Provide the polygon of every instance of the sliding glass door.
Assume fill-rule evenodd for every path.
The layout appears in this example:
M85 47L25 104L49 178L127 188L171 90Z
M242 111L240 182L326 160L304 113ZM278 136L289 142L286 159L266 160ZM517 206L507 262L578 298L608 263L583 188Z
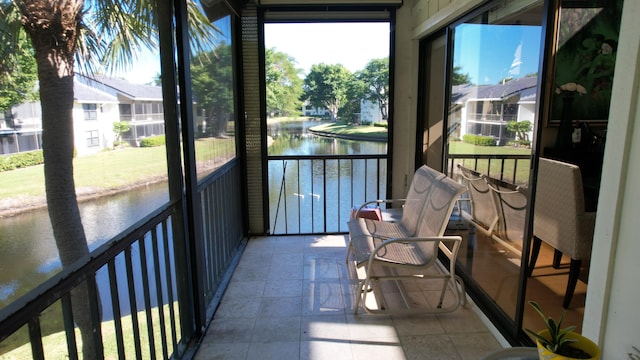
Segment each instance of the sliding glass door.
M531 161L533 157L532 142L537 119L538 77L543 30L544 6L542 0L492 2L423 42L421 48L421 108L418 135L421 141L418 158L432 166L440 163L450 176L467 185L469 189L459 207L460 221L449 228L464 237L458 266L473 295L484 308L488 309L514 339L520 335L524 297L524 270L528 216Z

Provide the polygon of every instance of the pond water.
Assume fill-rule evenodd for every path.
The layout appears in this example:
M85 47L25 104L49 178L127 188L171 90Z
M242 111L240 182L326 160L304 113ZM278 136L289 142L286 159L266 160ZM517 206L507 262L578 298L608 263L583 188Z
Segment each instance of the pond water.
M47 211L43 208L0 219L0 308L60 271L61 266ZM163 182L116 195L104 197L80 203L81 216L90 249L94 249L101 244L114 237L149 213L168 201L167 183Z
M39 209L8 217L0 218L0 309L60 271L61 266L46 209ZM94 249L123 231L168 201L167 183L163 182L138 189L81 203L80 207L81 215L90 248ZM366 142L329 138L312 135L307 130L309 126L319 124L316 122L290 124L286 126L269 126L268 135L275 139L269 151L271 155L365 154L378 154L386 152L386 142ZM97 275L106 279L106 273Z

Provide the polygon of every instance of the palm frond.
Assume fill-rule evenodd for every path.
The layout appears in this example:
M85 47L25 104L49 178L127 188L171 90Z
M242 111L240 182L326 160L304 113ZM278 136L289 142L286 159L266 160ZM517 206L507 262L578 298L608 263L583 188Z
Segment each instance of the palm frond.
M82 43L78 48L79 59L85 64L95 64L95 60L100 59L100 66L108 73L128 71L144 50L158 51L158 19L153 0L103 0L94 2L86 10ZM207 18L200 7L192 0L187 0L191 49L196 52L203 51L209 51L217 45L220 32Z
M86 10L84 25L91 24L85 27L83 50L87 51L81 55L86 60L88 55L93 55L95 60L99 60L100 65L108 72L126 70L130 68L134 59L145 49L157 49L157 27L155 21L152 1L138 0L133 1L111 0L94 1Z
M18 52L17 49L21 46L20 38L25 35L21 25L21 15L17 6L14 1L2 1L0 4L0 76L13 72L13 65L16 61L15 56Z
M188 22L191 53L194 54L211 52L219 45L223 42L222 37L223 33L209 20L199 5L193 0L187 0Z

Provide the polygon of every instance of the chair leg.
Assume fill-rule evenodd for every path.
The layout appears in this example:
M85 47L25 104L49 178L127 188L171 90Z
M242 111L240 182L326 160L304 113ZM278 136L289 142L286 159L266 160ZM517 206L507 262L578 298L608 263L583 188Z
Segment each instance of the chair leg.
M569 307L572 297L574 293L577 282L579 276L581 265L581 260L577 260L571 259L569 277L566 291L563 303L563 308L567 309Z
M531 254L529 263L527 271L527 277L531 277L534 268L540 251L541 245L541 240L538 238L534 236L533 241Z
M562 256L562 252L556 249L554 249L553 268L555 269L559 269L561 264Z

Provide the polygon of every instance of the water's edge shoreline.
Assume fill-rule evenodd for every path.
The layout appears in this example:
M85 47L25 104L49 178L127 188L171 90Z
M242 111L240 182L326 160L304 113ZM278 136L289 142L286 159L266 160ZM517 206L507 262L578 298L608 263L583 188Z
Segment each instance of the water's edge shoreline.
M146 179L140 180L136 182L113 188L101 188L97 187L81 188L76 188L76 195L79 203L114 195L164 181L167 181L168 176L157 176ZM43 209L47 207L46 195L17 198L0 199L0 218L12 217L28 211ZM319 136L341 138L339 139L386 142L387 139L359 134L351 134L347 135L339 134L329 131L321 131L308 129L309 132Z
M84 188L76 189L76 196L79 203L85 202L99 198L111 196L127 191L138 189L150 185L159 183L167 180L168 176L156 176L129 184L114 188L100 189L102 188ZM25 212L42 209L47 207L46 196L41 196L15 199L7 199L0 202L0 218L15 216Z

